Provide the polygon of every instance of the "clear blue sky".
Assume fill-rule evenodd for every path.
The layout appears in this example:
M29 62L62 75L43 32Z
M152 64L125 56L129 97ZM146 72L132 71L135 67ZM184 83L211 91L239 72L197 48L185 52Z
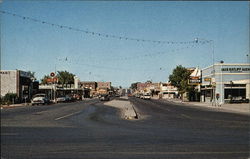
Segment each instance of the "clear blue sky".
M133 82L151 80L154 82L166 82L170 73L178 65L182 65L186 67L198 67L203 68L212 64L212 48L210 44L203 44L193 46L185 44L159 44L144 42L139 42L94 36L87 34L66 29L62 29L4 14L1 14L1 68L7 70L18 69L36 72L36 78L41 79L44 75L56 70L66 70L75 74L83 81L111 81L113 86L129 86ZM196 37L210 40L214 40L215 54L215 62L223 60L227 63L243 63L247 62L246 55L249 51L249 2L218 2L214 1L208 2L187 2L183 1L169 2L160 1L156 2L146 1L125 1L119 2L109 1L105 2L99 1L93 2L77 1L73 2L65 1L60 1L44 2L38 1L34 2L30 1L5 1L0 4L2 10L30 17L57 24L65 25L81 29L107 34L152 40L173 41L193 41Z

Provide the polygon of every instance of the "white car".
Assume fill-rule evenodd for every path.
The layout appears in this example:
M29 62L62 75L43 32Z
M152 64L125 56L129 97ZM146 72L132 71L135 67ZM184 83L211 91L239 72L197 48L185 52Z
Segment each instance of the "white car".
M150 93L147 93L143 95L143 99L147 99L150 100L151 98L151 97Z
M37 94L35 95L34 95L31 101L32 106L33 105L37 105L36 104L38 105L41 104L46 105L44 104L49 104L49 100L46 95L47 94Z

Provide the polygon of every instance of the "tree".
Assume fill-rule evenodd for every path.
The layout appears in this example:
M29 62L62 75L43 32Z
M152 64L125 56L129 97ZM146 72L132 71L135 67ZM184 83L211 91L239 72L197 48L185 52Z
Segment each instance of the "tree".
M7 104L8 105L12 103L12 104L16 103L16 102L18 99L18 97L16 93L7 93L1 100L1 104Z
M169 80L173 86L177 87L178 90L180 94L184 94L182 93L187 92L190 90L190 86L188 85L188 81L190 74L190 73L186 68L181 65L178 65L173 71L171 75L169 75Z
M60 71L56 72L59 73L57 75L58 79L58 83L61 84L62 84L63 88L66 83L66 87L68 84L74 84L74 77L75 75L71 73L69 73L69 72L65 70L66 71Z
M28 72L31 76L32 79L36 80L35 73L36 72L29 71Z
M136 83L132 83L130 87L131 89L136 90L137 88L137 84L140 82L134 82Z

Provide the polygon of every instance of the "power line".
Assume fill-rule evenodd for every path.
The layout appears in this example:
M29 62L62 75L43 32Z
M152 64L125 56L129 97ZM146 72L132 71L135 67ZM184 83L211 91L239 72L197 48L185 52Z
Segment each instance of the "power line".
M182 50L194 48L200 45L203 45L207 43L205 42L201 43L199 43L186 46L180 48L176 48L168 51L154 52L155 53L140 54L140 55L136 53L135 52L133 56L121 57L116 58L108 57L108 59L103 59L103 57L102 56L102 60L117 61L131 61L140 59L145 58L152 58L164 55L167 55L177 53ZM94 58L90 58L90 57L83 59L79 58L81 57L76 57L76 59L67 59L67 56L66 58L58 59L60 61L66 61L66 59L70 62L81 62L85 61L89 62L90 61L99 63L99 60L101 59Z
M85 63L88 62L92 62L92 60L85 61L79 58L75 59L64 57L66 58L59 58L58 61L60 61L64 63L66 62L73 65L78 65L79 67L83 66L92 68L101 69L112 71L134 71L134 69L128 68L123 68L118 66L114 66L102 65L98 64L100 65ZM150 58L160 56L166 54L171 54L176 52L179 51L187 49L193 48L198 45L193 44L193 45L180 48L174 49L170 51L160 52L146 54L142 55L138 55L134 56L116 59L109 58L109 61L117 60L122 61L132 60L142 58ZM135 69L138 71L144 71L144 69ZM206 43L201 43L201 45L205 44ZM150 71L155 71L155 69L154 69ZM147 71L149 71L148 68Z
M91 31L86 30L73 27L65 25L55 24L57 23L52 23L45 21L29 17L20 15L18 14L13 13L1 10L0 9L0 13L13 16L13 17L17 17L24 20L27 20L45 25L50 25L48 26L55 27L61 29L67 29L73 31L79 32L94 36L102 37L107 38L111 38L119 40L128 40L138 42L144 42L160 44L191 44L199 42L197 41L199 40L187 41L178 42L176 41L166 41L156 40L152 40L137 38L128 37L115 35L110 34L102 33Z

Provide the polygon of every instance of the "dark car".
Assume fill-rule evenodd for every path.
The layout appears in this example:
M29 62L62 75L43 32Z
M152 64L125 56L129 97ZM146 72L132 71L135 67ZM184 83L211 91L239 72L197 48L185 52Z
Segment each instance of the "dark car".
M101 101L109 101L110 99L109 95L100 95L99 98Z

